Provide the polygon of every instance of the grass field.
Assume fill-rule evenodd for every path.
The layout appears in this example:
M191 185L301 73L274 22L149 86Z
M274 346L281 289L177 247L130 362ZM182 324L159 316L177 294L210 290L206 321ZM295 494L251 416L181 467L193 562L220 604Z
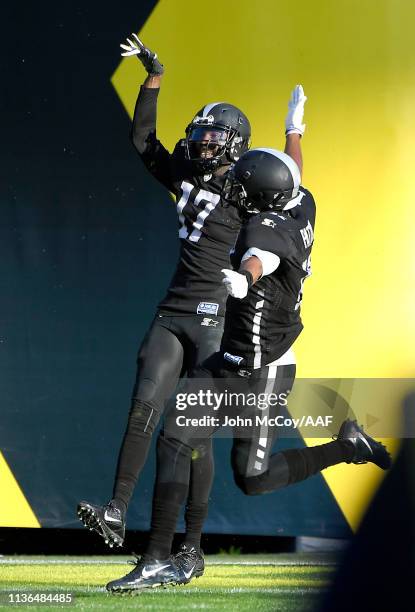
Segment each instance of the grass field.
M13 608L35 610L70 609L143 610L160 611L179 610L244 611L308 612L314 610L321 594L327 589L336 567L334 558L326 554L295 553L280 555L222 555L206 557L206 568L204 576L185 586L152 589L135 595L108 595L105 590L105 583L126 574L132 567L126 564L128 557L0 557L0 609ZM75 598L73 603L60 606L40 604L22 605L8 605L8 593L44 593L52 592L71 592Z

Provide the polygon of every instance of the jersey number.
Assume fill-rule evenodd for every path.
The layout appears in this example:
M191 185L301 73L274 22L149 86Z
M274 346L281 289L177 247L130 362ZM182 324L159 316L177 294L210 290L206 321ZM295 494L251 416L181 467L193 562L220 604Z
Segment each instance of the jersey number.
M208 216L216 207L220 200L220 195L212 193L202 189L198 192L194 200L194 206L199 206L201 202L205 202L205 206L199 213L194 221L188 219L187 222L193 228L191 232L186 225L186 219L183 210L189 200L190 195L195 186L185 181L183 181L181 185L182 195L177 204L177 211L179 218L180 225L179 232L179 238L184 239L188 239L193 242L198 242L202 234L201 230Z

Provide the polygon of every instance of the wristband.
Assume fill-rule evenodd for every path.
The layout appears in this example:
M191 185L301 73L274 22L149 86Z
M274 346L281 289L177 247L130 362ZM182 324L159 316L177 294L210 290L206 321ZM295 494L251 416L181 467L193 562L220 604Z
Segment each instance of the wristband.
M290 134L298 134L301 138L304 134L304 129L302 132L300 128L293 127L289 127L291 128L286 128L285 133L286 136Z
M247 280L248 284L248 290L252 287L254 283L252 273L247 270L239 270L239 273L245 276Z

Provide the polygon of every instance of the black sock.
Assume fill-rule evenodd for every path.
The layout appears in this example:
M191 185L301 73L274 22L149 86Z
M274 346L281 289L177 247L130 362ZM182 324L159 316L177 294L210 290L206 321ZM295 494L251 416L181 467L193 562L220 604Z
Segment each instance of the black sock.
M113 499L120 500L127 508L129 503L138 479L138 477L145 463L151 442L151 435L141 432L137 432L133 433L127 430L119 456L113 492Z
M349 463L352 459L354 454L354 444L347 440L337 440L326 444L298 449L290 449L281 452L287 462L289 470L289 484L301 481L318 472L330 466L345 462Z
M201 504L197 504L189 500L185 513L186 531L183 543L189 548L195 547L194 548L199 551L200 549L200 543L203 524L208 512L208 503Z
M160 417L160 412L153 403L134 398L132 404L129 416L128 423L119 455L113 492L113 499L121 500L127 508L132 495L140 473L146 461L151 442L152 435Z
M157 449L157 471L153 497L153 502L151 528L149 542L146 554L158 559L167 559L171 553L171 547L176 528L177 520L181 509L186 499L189 488L190 469L192 449L178 440L167 436L163 432L158 436Z
M181 508L187 493L187 486L176 483L167 483L158 486L153 501L151 527L149 541L145 554L156 559L167 559L170 555L177 522Z
M214 460L213 455L212 438L193 440L193 447L190 477L190 486L185 515L186 531L183 543L189 548L193 547L197 550L200 550L200 543L203 525L208 512L208 500L214 477Z

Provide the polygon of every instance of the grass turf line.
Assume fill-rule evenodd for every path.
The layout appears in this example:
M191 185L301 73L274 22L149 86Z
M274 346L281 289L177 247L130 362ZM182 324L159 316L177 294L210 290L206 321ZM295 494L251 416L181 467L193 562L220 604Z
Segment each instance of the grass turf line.
M335 566L331 561L324 565L321 554L315 555L315 565L312 556L293 555L284 555L284 560L275 555L275 565L271 565L273 557L257 555L242 565L238 565L245 557L223 556L213 558L215 565L209 565L210 556L206 558L207 565L204 576L184 586L150 589L132 596L109 595L103 588L108 581L123 576L132 569L132 565L110 564L111 557L103 557L104 564L97 559L91 564L91 558L62 558L62 565L55 557L53 564L48 565L45 558L39 558L39 565L34 557L27 558L17 557L0 560L0 591L32 592L63 591L74 593L74 604L61 607L46 605L15 606L20 610L87 609L119 610L132 609L158 611L198 609L213 611L232 611L236 609L249 612L255 607L255 612L271 611L280 612L306 612L315 606L317 598L329 585ZM264 562L266 557L267 565L256 565Z

